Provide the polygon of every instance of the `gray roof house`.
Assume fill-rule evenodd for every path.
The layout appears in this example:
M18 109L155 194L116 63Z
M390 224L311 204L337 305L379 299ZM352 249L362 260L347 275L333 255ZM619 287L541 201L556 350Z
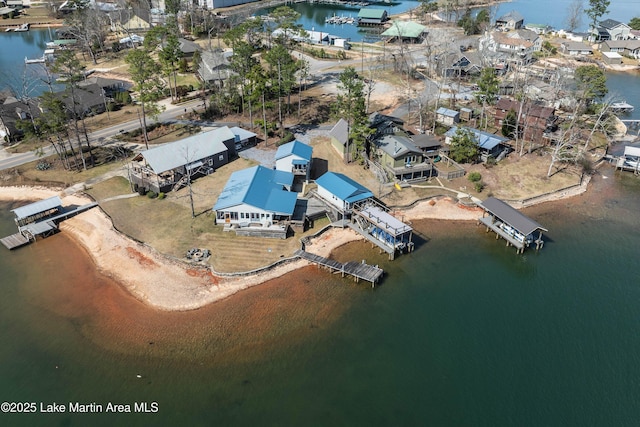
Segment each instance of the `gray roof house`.
M231 69L229 60L233 53L232 51L203 51L201 55L201 61L198 68L198 76L205 82L214 82L219 86L223 86L223 83L230 78L233 73Z
M514 10L509 12L506 14L496 19L496 27L504 29L509 30L519 29L523 27L524 17L518 12Z
M210 131L205 132L143 151L133 158L129 170L129 178L135 189L146 189L157 193L170 191L186 185L188 180L194 177L209 174L219 167L227 163L229 159L228 144L234 144L235 135L227 126Z
M505 151L508 138L482 131L474 128L464 127L467 131L469 131L476 141L479 148L482 160L486 162L489 157L497 158L499 159L501 154ZM458 127L454 126L445 133L445 142L450 145L452 139L456 134Z
M412 140L405 136L397 135L386 135L381 138L377 139L373 142L379 162L389 175L393 175L394 179L400 181L414 181L427 179L433 175L433 167L420 148L415 145Z
M593 50L590 46L583 42L571 41L565 41L561 43L561 48L564 53L572 56L583 55L593 55Z
M631 38L631 29L628 25L612 19L605 19L607 20L600 21L597 28L590 28L590 40L600 41L613 40L625 40Z

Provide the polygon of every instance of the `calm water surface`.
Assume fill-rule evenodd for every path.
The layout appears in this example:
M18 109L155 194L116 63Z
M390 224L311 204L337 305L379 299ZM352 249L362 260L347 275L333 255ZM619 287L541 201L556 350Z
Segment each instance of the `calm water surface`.
M339 278L311 267L200 310L186 313L163 313L145 307L108 279L96 273L82 251L62 234L0 257L2 297L0 304L0 399L6 401L128 403L157 400L159 414L113 415L42 414L1 416L13 425L107 425L115 421L131 424L256 425L479 425L636 425L640 394L640 338L639 334L640 276L636 259L640 249L640 181L631 175L604 170L607 179L596 178L594 187L587 196L531 208L527 212L550 230L544 250L519 256L472 223L423 222L414 224L425 237L415 253L389 263L365 244L350 244L336 253L337 259L362 259L382 265L389 274L378 289ZM5 204L0 223L5 235L13 231Z

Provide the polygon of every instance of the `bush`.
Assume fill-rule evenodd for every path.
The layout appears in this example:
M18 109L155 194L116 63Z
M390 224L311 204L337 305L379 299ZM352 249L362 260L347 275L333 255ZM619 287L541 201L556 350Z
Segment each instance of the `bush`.
M480 181L478 181L474 183L474 185L475 191L479 193L483 191L484 187L484 183Z
M475 183L480 182L482 178L480 173L478 172L470 172L468 176L468 180Z
M165 198L165 194L164 192L159 192L161 193L158 193L157 197L160 201L161 200Z
M147 193L147 197L151 199L153 199L157 197L157 195L154 191L150 191Z
M279 146L295 140L295 137L292 132L288 131L285 131L284 135L276 144L276 146Z

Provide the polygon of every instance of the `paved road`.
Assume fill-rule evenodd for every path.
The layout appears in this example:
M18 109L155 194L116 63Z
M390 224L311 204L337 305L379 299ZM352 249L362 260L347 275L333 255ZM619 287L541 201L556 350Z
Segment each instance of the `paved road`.
M138 118L131 121L119 124L98 130L89 134L89 139L93 146L105 144L110 142L109 138L114 136L122 131L126 132L141 128ZM159 116L157 122L161 122L169 121L185 113L202 107L202 100L192 100L178 105L174 105L164 102L166 109ZM31 152L13 154L7 153L4 149L0 153L0 170L3 170L19 166L23 164L37 160L40 157ZM45 145L42 150L45 157L54 154L54 148L50 145ZM152 120L148 120L149 125L157 121Z

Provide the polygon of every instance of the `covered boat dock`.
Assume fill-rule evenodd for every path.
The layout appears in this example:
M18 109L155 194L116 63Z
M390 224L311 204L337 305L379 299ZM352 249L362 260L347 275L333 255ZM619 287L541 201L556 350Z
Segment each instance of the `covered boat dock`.
M414 243L412 242L413 228L401 221L381 208L368 202L362 209L357 208L353 210L355 214L354 219L359 229L358 231L368 239L389 254L389 259L394 260L396 252L411 252L414 248Z
M76 206L65 209L59 197L55 196L29 204L12 210L15 216L14 221L18 228L18 233L0 239L0 243L11 250L28 244L36 240L37 236L47 237L57 232L59 222L98 205L95 202L80 206Z
M548 230L535 221L520 212L502 200L491 197L477 204L484 210L483 218L479 218L479 222L485 225L487 233L491 230L496 233L496 240L500 237L504 238L507 242L507 246L511 245L517 248L517 253L523 253L524 249L535 243L536 251L543 247L542 232ZM538 230L538 237L533 235Z

